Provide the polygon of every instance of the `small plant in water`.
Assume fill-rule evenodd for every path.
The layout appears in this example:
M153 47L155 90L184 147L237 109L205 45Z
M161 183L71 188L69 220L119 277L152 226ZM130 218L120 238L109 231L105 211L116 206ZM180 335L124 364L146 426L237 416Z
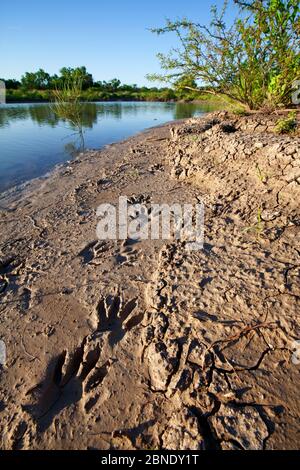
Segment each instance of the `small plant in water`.
M82 113L83 115L83 104L81 101L82 84L83 82L81 77L76 77L76 76L71 79L64 81L62 86L53 91L54 101L52 105L52 108L55 114L61 119L69 124L72 130L79 136L80 144L78 151L82 151L84 148L84 135Z

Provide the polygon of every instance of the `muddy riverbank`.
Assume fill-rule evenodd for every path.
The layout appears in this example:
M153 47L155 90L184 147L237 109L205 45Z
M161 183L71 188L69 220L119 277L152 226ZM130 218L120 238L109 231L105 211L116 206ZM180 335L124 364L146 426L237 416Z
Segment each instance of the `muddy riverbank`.
M82 154L68 164L56 169L49 177L31 182L20 191L10 191L0 199L0 337L6 346L6 360L0 371L0 406L1 449L299 449L299 365L300 239L300 136L274 134L276 115L253 115L241 117L219 112L149 130L123 142ZM130 204L143 203L195 204L200 201L205 204L205 233L203 249L189 252L183 240L96 240L97 207L103 203L117 204L120 196L127 196Z

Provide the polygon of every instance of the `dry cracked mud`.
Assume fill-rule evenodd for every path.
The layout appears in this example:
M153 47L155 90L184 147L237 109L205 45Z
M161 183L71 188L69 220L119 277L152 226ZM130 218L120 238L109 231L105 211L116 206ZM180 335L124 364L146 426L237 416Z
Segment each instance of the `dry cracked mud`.
M300 293L300 136L278 136L273 131L277 115L254 114L240 118L223 111L206 116L151 129L128 140L97 151L85 152L68 164L57 168L49 177L36 180L2 195L0 203L0 338L6 345L7 359L0 369L0 415L1 449L22 449L299 449L299 404L299 351L295 351L300 337L299 311ZM203 202L205 206L205 232L203 249L191 251L184 240L97 240L97 207L103 203L117 204L119 196L127 195L130 204L192 203Z

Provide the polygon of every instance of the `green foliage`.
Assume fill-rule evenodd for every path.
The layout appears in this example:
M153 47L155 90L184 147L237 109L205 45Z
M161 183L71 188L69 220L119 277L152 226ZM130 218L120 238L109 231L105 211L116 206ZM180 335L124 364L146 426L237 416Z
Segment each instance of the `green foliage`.
M36 73L27 72L23 75L21 79L21 83L22 87L26 90L32 90L37 89L39 90L48 89L50 84L50 75L42 69L39 69Z
M187 75L184 75L177 80L176 80L174 84L174 88L176 95L180 99L186 100L187 101L191 101L195 99L199 96L199 89L198 89L196 81L191 77Z
M201 90L198 90L196 83L187 76L179 80L175 88L165 87L140 87L136 84L123 84L119 79L115 78L108 81L94 81L93 76L87 70L85 66L73 68L67 67L60 68L59 74L50 75L41 68L36 72L26 72L22 77L20 83L16 80L10 79L5 80L7 93L6 97L8 102L42 101L50 101L53 97L53 91L67 89L72 82L81 82L80 100L85 101L107 101L111 100L118 101L173 101L178 100L191 101L200 97ZM190 86L191 90L187 90L187 86Z
M19 89L8 89L6 92L6 98L7 102L37 102L50 101L51 97L51 92L47 90L25 90L21 88Z
M275 131L280 134L291 133L295 131L297 126L297 116L296 111L291 111L286 118L279 119L276 124Z
M87 72L86 67L82 66L82 67L73 68L67 67L63 67L60 71L60 77L56 81L55 86L64 86L65 83L70 84L71 82L76 83L81 83L81 89L83 90L87 89L93 85L93 78L91 74Z
M202 25L186 19L172 21L167 19L166 26L151 30L159 35L167 33L176 33L180 47L173 48L169 54L157 54L164 72L160 75L149 75L148 78L175 84L182 78L187 77L191 80L200 81L205 88L203 92L217 95L222 94L251 109L290 104L293 82L300 78L300 44L299 40L300 26L300 0L258 0L246 1L234 0L241 10L243 18L237 18L231 25L227 25L224 18L229 0L225 0L223 8L220 12L214 6L211 11L212 18L209 25Z
M259 207L257 210L256 218L256 222L255 224L250 226L251 227L247 227L242 231L246 232L250 232L255 233L255 234L259 239L264 229L262 219L262 209Z
M60 70L60 74L50 75L41 69L37 72L26 72L22 78L21 82L9 79L5 80L7 92L6 98L8 102L45 101L51 101L56 90L62 91L66 87L68 88L71 82L81 82L80 101L162 101L164 102L181 100L185 101L202 100L207 100L207 95L202 95L202 90L197 87L196 82L192 80L188 77L184 77L177 82L175 89L168 87L139 87L135 84L122 84L120 80L116 78L108 81L94 81L92 75L88 73L85 67L71 68L65 67Z
M5 82L6 89L16 90L17 89L21 87L21 83L18 81L14 79L10 79L4 80L5 79L0 79L0 80Z
M246 110L244 109L246 108L239 107L235 107L231 110L232 112L232 113L238 116L246 116L248 114Z
M267 177L264 172L263 172L258 164L257 164L256 168L257 172L257 175L260 182L264 184L267 182Z
M118 79L115 78L107 82L105 81L99 81L94 83L94 87L102 91L109 92L116 92L120 87L121 83L122 82Z
M81 127L81 120L82 108L83 104L81 101L82 86L83 84L82 78L78 76L73 76L73 78L66 79L61 86L53 91L54 101L52 106L55 113L62 119L70 123L74 127Z
M174 101L178 99L178 97L174 90L167 88L163 88L159 89L155 88L136 88L132 89L130 85L120 86L117 91L112 91L102 90L99 88L94 86L85 90L81 90L80 95L80 100L83 101L164 101ZM56 90L25 90L23 87L15 90L11 89L7 90L6 99L7 97L7 102L12 102L51 101L53 98L53 92ZM56 89L60 89L63 87L63 83L58 82Z
M80 151L84 149L83 112L83 104L81 100L81 96L83 84L83 76L79 74L74 74L65 79L60 86L53 91L54 101L52 108L57 117L69 124L79 136L81 142Z

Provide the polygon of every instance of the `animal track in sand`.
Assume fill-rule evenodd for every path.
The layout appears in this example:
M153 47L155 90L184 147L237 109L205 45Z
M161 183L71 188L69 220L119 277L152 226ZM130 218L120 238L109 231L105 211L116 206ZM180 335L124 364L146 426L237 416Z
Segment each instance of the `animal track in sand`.
M133 247L139 241L132 239L129 238L122 242L121 247L115 257L117 264L122 265L126 265L130 266L134 265L134 264L137 259L137 258L139 251L137 250Z
M96 324L93 334L84 338L79 347L72 352L64 351L50 361L45 374L45 379L26 393L26 397L30 397L30 401L23 406L23 410L28 412L35 420L40 431L45 431L51 424L55 416L66 408L79 402L82 404L84 410L87 414L96 404L100 395L99 387L108 373L111 366L116 360L109 358L105 361L100 358L103 353L105 344L113 347L123 338L126 333L140 323L143 317L143 311L137 311L138 303L136 297L125 303L120 295L114 296L101 297L96 309Z
M103 260L111 257L113 260L113 257L118 265L125 265L132 266L136 260L138 255L139 251L132 247L139 241L129 238L121 242L114 243L113 241L96 240L91 242L87 245L80 251L78 255L82 258L83 263L87 265L92 265L96 266L101 264ZM116 244L119 247L116 251Z
M164 170L164 166L158 163L150 166L149 165L148 171L153 174L157 173L158 172L163 172Z
M8 290L9 286L15 284L15 278L20 275L20 271L24 266L24 262L13 256L0 256L0 295L5 295ZM26 310L29 308L30 296L28 298L27 294L31 291L25 287L21 295L21 300L22 310Z
M82 257L84 264L92 264L96 265L101 263L101 258L112 255L112 251L114 247L113 243L109 241L95 240L87 245L79 254L78 256Z
M100 192L107 189L112 185L113 181L110 179L105 177L100 179L96 182L97 188L97 192Z
M128 198L127 197L127 202L129 205L144 204L149 204L151 201L151 197L150 195L138 194L140 195L133 194L133 195Z
M0 294L4 293L8 286L8 279L4 276L0 275Z
M138 216L140 215L140 211L138 210L137 209L136 214L131 212L130 210L130 206L139 205L143 206L143 211L142 211L144 214L149 216L151 214L152 208L150 207L151 201L151 196L146 194L138 194L140 195L133 194L133 195L126 199L129 207L129 217L133 220Z
M32 297L32 292L30 288L26 287L24 287L21 294L19 302L19 305L22 312L26 312L29 308L30 309Z
M59 414L62 410L82 400L83 408L88 413L96 403L100 395L94 393L97 387L102 383L108 372L113 360L109 359L104 364L98 363L101 361L100 354L101 352L99 343L95 342L90 342L85 337L80 346L71 353L64 351L58 356L52 359L47 368L44 381L31 389L25 394L33 401L23 406L23 409L33 416L41 432L45 431L51 424L55 416Z
M105 298L101 298L97 306L96 312L97 318L97 324L95 332L97 334L104 332L109 332L109 343L112 347L123 338L126 332L138 325L142 320L144 312L137 310L138 302L136 298L134 298L125 303L124 302L121 296L109 296Z
M29 430L28 427L28 423L24 420L22 414L17 419L13 419L11 423L7 427L7 431L4 431L2 438L2 442L6 442L3 438L5 435L9 444L8 450L21 450L24 444L24 440L26 440L26 433L27 435Z
M20 266L21 268L23 264L22 260L18 260L15 256L3 256L5 257L0 257L0 275L2 276L6 275L10 275L14 276L18 274Z

